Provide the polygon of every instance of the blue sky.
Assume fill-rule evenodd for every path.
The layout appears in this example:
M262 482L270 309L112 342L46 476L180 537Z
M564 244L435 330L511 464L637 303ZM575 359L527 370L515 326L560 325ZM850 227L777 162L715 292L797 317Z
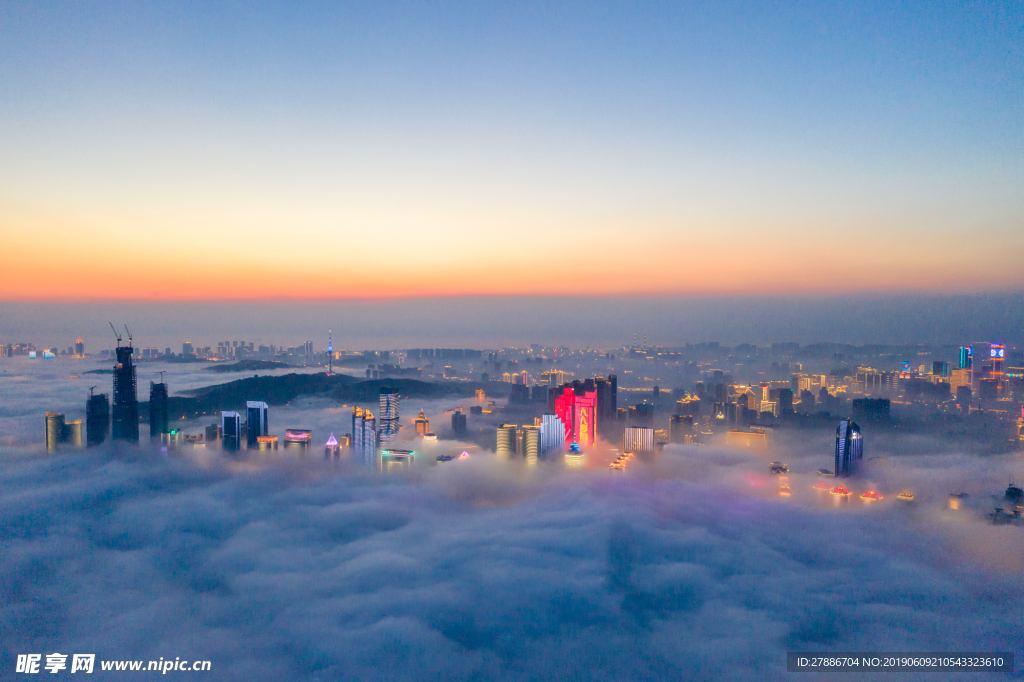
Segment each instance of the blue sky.
M140 280L138 298L189 300L245 294L216 272L228 266L195 250L199 242L226 249L243 232L241 261L278 268L258 296L331 297L490 294L539 294L559 286L539 243L571 260L612 259L625 244L639 245L644 256L605 282L585 280L569 293L807 293L807 280L827 278L829 252L838 236L855 241L861 269L834 289L984 290L1024 286L1017 264L1024 255L1022 181L1024 56L1021 3L893 5L880 3L528 4L271 5L267 4L8 4L2 13L0 147L9 162L0 173L0 223L15 234L56 236L45 251L28 236L10 242L17 266L0 278L3 298L61 300L74 282L79 297L109 298L117 277ZM387 282L368 264L338 270L272 260L299 235L336 254L381 249L408 276ZM130 245L131 268L97 245L112 240ZM769 261L789 261L789 275L767 280L760 270ZM159 248L172 273L155 276L144 260ZM468 286L450 275L453 267L480 284ZM527 286L510 283L525 268ZM668 272L682 259L688 272Z

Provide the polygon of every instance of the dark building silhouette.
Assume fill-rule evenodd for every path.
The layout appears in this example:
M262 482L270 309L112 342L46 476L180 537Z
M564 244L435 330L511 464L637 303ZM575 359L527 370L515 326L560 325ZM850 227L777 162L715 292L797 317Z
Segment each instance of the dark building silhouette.
M235 451L239 450L241 439L241 414L231 411L222 411L221 416L221 446L223 450L230 451Z
M694 425L694 419L692 415L677 415L670 416L669 427L669 442L679 444L687 443L687 436L691 439L696 433Z
M460 411L457 411L452 414L452 426L453 436L460 437L467 435L467 416Z
M648 426L653 425L655 414L655 406L647 404L640 404L628 407L628 420L631 426Z
M851 404L853 417L863 420L888 420L890 417L890 400L882 398L876 399L864 398L853 400Z
M132 356L133 351L130 338L128 346L120 346L120 340L116 350L117 362L114 368L113 383L112 428L112 440L118 440L137 443L139 439L139 422L136 374Z
M157 438L162 434L166 434L170 432L169 425L169 415L168 394L167 385L164 383L157 383L151 382L150 389L149 411L150 435L151 438Z
M269 409L267 403L259 401L247 401L246 406L246 442L248 448L256 448L258 444L258 438L267 436L269 435L268 414Z
M110 406L107 394L95 394L90 396L87 402L86 424L87 434L87 446L92 447L100 445L106 440L110 429Z

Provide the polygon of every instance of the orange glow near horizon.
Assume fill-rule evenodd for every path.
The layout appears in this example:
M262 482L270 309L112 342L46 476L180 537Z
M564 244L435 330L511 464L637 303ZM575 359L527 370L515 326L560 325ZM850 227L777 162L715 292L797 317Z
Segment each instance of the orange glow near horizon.
M25 203L0 202L0 231L4 233L0 301L150 301L175 302L403 299L407 298L489 296L804 295L883 291L957 292L966 293L1024 288L1022 238L1003 240L1005 248L993 253L982 239L951 250L920 251L921 231L889 229L879 220L857 228L835 219L828 230L771 218L724 214L720 219L639 213L634 220L588 212L526 210L491 218L478 207L455 203L450 209L432 205L373 210L338 207L292 211L268 200L265 215L255 205L243 210L230 204L197 214L180 207L129 208L71 202L55 210Z

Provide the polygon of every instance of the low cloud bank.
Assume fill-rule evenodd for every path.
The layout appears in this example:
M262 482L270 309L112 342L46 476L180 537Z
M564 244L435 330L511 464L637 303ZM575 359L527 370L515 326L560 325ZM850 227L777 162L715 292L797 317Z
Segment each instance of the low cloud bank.
M18 653L96 653L99 659L201 659L213 661L213 680L453 679L782 679L787 650L1022 651L1024 615L1020 600L1024 528L988 525L979 509L956 514L943 507L946 490L958 476L982 490L1014 469L1013 460L982 460L929 446L872 465L873 485L892 487L916 480L923 497L915 507L894 501L836 507L810 490L821 444L796 438L775 445L791 465L792 498L780 498L765 463L751 454L714 448L669 448L660 459L618 475L601 471L566 472L545 463L531 471L482 456L421 469L406 477L382 477L316 456L257 469L228 465L214 452L173 460L147 450L104 448L49 457L28 454L0 459L0 623L5 671Z

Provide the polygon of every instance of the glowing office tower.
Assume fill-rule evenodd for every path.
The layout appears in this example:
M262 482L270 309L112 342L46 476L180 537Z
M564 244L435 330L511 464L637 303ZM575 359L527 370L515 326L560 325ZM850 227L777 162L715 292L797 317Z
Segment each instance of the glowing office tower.
M386 442L392 436L399 432L399 396L397 389L381 387L379 399L380 411L378 428L381 437L380 442Z
M1002 381L1004 373L1003 369L1005 357L1005 346L1002 344L996 344L994 343L989 345L989 353L991 364L991 375L998 381Z
M416 452L408 450L385 449L381 451L380 462L380 470L384 473L398 472L410 469L413 465Z
M626 427L623 432L623 453L629 453L653 452L654 448L654 429L649 427L637 427Z
M85 345L81 337L78 337L75 344L75 358L85 358Z
M521 438L522 454L528 466L533 466L537 464L540 450L540 426L526 425L521 428Z
M332 332L333 331L329 330L328 356L329 364L328 375L333 374L333 343Z
M258 438L269 435L268 416L269 407L265 402L255 401L247 401L246 406L247 428L246 434L248 448L257 448Z
M116 351L117 361L114 367L113 382L112 431L112 439L136 443L139 439L139 423L136 376L136 371L133 362L133 350L130 338L128 346L121 346L119 337Z
M597 421L596 414L597 395L596 390L588 390L579 382L575 382L573 386L562 386L561 393L555 400L555 412L562 421L565 428L565 439L567 443L577 443L583 446L592 446L595 441Z
M961 346L959 350L959 369L971 369L973 361L973 348L969 346Z
M87 404L86 424L87 428L86 438L88 447L98 446L104 442L109 434L110 422L110 408L107 394L90 394Z
M585 467L585 456L578 443L572 443L564 456L564 464L567 469L579 469Z
M835 477L845 477L855 474L863 457L863 439L858 425L850 420L842 420L837 427L835 453Z
M286 429L283 446L287 450L295 450L304 453L308 450L312 439L312 431L304 429Z
M223 450L232 451L238 451L240 447L241 433L241 415L233 411L221 411L221 446Z
M150 420L150 439L158 438L162 434L166 434L170 432L169 421L169 402L167 386L165 383L157 383L151 382L150 387L150 398L149 402Z
M497 427L496 438L496 454L499 460L506 460L512 458L516 453L517 426L513 424L503 424Z
M332 457L336 458L339 456L340 448L338 441L332 431L325 445L325 457L329 458Z
M566 430L564 425L559 416L552 414L544 414L541 421L539 439L540 455L545 457L548 453L561 452L565 450L565 442Z
M355 406L353 410L352 433L352 448L357 458L367 465L376 465L377 436L376 419L370 411Z
M425 413L422 409L415 421L415 428L417 435L422 436L430 432L429 425L429 421L426 417Z

